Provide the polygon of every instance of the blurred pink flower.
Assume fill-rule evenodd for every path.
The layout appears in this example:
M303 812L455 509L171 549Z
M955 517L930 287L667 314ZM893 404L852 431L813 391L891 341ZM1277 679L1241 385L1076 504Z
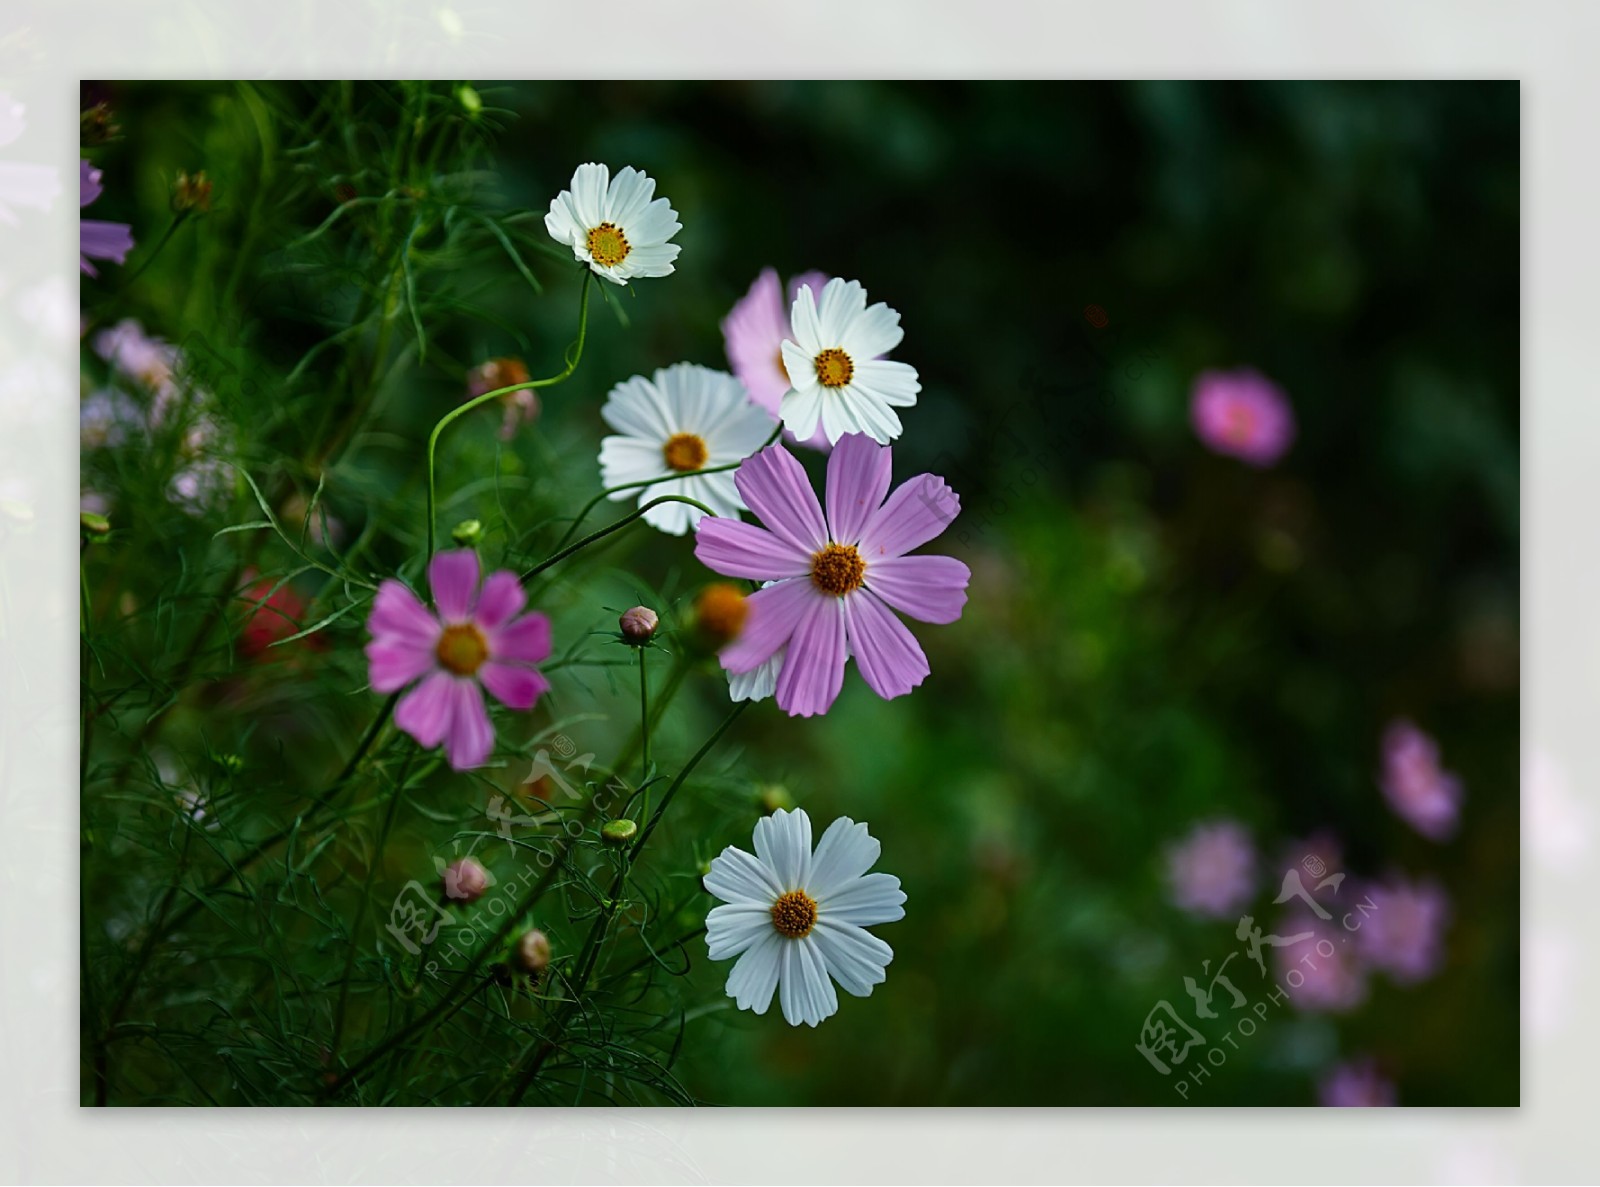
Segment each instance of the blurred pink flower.
M1202 443L1213 452L1235 457L1253 466L1266 467L1276 463L1289 448L1295 436L1295 422L1289 403L1280 388L1253 369L1245 368L1229 371L1203 371L1194 384L1191 407L1192 423Z
M823 272L811 271L790 278L786 299L775 268L765 268L722 322L726 351L732 369L755 403L777 418L783 397L792 385L782 357L781 344L786 340L794 341L789 312L800 286L809 285L819 295L829 279ZM812 438L799 444L827 450L827 437L820 427ZM794 434L786 432L787 440L796 441Z
M525 364L519 357L493 357L469 371L467 400L475 399L497 389L529 382L530 376ZM503 441L511 440L519 427L536 419L540 413L541 405L535 389L524 389L500 397L503 413L499 437Z
M1450 901L1444 889L1432 881L1413 883L1397 876L1388 881L1363 887L1361 893L1371 899L1377 909L1361 913L1359 929L1354 932L1357 953L1368 966L1388 973L1397 984L1412 984L1431 978L1444 963L1443 933L1450 919Z
M99 275L89 262L90 258L106 260L121 264L135 245L130 226L126 224L80 218L80 269L92 277ZM98 199L102 191L100 171L93 168L87 160L80 160L80 208L88 206Z
M1381 787L1393 811L1421 834L1435 841L1447 840L1455 832L1463 793L1461 782L1455 775L1440 768L1437 743L1406 719L1390 724L1383 738L1383 762Z
M95 352L110 363L117 373L144 386L157 397L152 419L159 420L176 393L175 380L180 358L178 348L160 338L149 335L136 319L126 318L95 334L92 343Z
M394 723L427 749L443 744L451 767L462 771L483 765L493 749L494 733L482 694L483 689L514 710L528 710L551 685L534 666L551 654L550 620L539 611L521 615L527 597L515 573L501 569L480 582L479 558L471 548L437 553L429 564L428 580L437 611L430 611L406 586L393 579L381 584L367 625L373 637L366 649L371 687L379 693L392 693L415 684L396 706Z
M1354 933L1341 928L1337 912L1332 920L1326 921L1301 907L1287 913L1276 921L1273 931L1285 940L1309 932L1310 936L1297 942L1272 947L1275 983L1286 990L1290 1003L1302 1011L1344 1013L1365 1002L1368 992L1367 975L1353 950Z
M1257 887L1257 856L1248 831L1236 821L1222 820L1198 824L1183 840L1170 845L1166 851L1167 875L1172 901L1180 908L1198 916L1220 918L1231 916L1250 902Z
M1318 1084L1319 1103L1324 1107L1395 1107L1397 1099L1395 1085L1380 1074L1374 1059L1363 1057L1337 1066L1330 1070Z

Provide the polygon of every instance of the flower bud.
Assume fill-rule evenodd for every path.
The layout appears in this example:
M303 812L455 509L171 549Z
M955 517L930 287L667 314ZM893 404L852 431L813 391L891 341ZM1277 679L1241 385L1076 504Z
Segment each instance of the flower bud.
M714 650L736 639L743 627L748 611L745 595L732 583L714 583L704 588L698 596L694 606L694 622L697 636L708 647Z
M468 372L468 399L476 398L498 389L528 382L530 377L526 364L520 358L509 356L491 358Z
M442 872L443 889L447 898L460 902L473 903L484 895L491 884L490 876L483 866L474 858L464 856L448 866Z
M515 966L520 970L536 977L542 974L549 965L551 957L551 947L546 934L537 929L531 929L522 935L515 946L512 959Z
M203 170L191 175L184 171L178 172L173 188L171 198L171 207L174 213L181 214L197 211L203 213L210 211L212 184Z
M93 146L102 145L121 138L121 127L114 120L110 106L102 100L80 113L80 141L83 146Z
M109 520L106 516L90 512L81 512L80 517L80 524L83 537L93 542L100 542L105 540L111 532L111 525Z
M658 614L645 606L636 606L620 615L619 624L623 639L628 644L641 647L650 642L656 632L658 624Z
M482 100L475 88L463 82L456 90L456 96L463 109L470 118L475 118L481 113L483 106Z
M475 547L482 535L482 523L476 519L469 519L457 524L451 531L452 540L458 545L465 548Z
M636 823L630 819L615 819L605 823L600 830L602 842L609 846L620 847L625 846L633 840L638 831Z
M758 799L764 814L769 815L779 810L791 810L796 806L792 796L785 787L775 784L766 784L758 788Z

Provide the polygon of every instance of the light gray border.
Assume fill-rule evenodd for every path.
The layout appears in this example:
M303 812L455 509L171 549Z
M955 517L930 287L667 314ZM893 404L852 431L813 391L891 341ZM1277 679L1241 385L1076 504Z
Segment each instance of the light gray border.
M56 163L66 184L49 215L21 211L18 227L0 226L0 497L32 501L34 524L0 531L0 1171L17 1182L1216 1182L1593 1181L1590 1074L1600 1042L1584 1008L1595 991L1594 917L1581 866L1593 849L1595 787L1600 562L1591 512L1600 493L1594 368L1597 268L1594 47L1600 43L1600 6L1552 3L1236 2L909 3L827 0L788 5L725 2L538 4L483 0L389 4L288 0L265 6L127 1L10 5L0 19L0 87L28 105L29 130L0 159ZM820 62L837 77L1492 77L1524 80L1526 608L1528 613L1524 755L1532 772L1525 789L1525 1007L1524 1108L1483 1112L1049 1111L424 1113L412 1116L269 1111L80 1111L76 1055L76 471L71 182L78 77L573 76L779 77L816 72ZM24 416L52 443L48 456L8 445ZM43 307L37 286L54 276L57 296ZM1506 292L1504 316L1519 316L1519 293Z

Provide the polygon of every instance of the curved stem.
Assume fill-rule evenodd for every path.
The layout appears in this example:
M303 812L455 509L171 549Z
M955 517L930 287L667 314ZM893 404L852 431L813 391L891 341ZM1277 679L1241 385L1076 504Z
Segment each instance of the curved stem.
M715 512L704 504L687 496L665 495L650 501L623 518L585 537L576 543L554 554L521 575L522 581L527 581L557 563L642 518L646 512L657 506L672 502L684 503L700 510L706 514L715 517Z
M590 285L593 273L585 268L581 289L578 335L574 345L568 348L566 364L562 371L550 377L511 385L490 391L462 403L440 418L429 435L427 449L427 559L431 560L435 550L436 511L435 455L438 441L444 429L457 419L489 401L520 391L552 386L563 382L574 373L581 359L586 339Z
M575 517L557 546L558 550L569 542L580 524L599 503L614 494L647 487L673 479L669 478L651 478L617 485L603 489L587 502ZM747 458L740 461L696 471L694 477L722 473L737 470ZM754 452L758 453L775 443L782 434L783 424L779 422L767 440Z

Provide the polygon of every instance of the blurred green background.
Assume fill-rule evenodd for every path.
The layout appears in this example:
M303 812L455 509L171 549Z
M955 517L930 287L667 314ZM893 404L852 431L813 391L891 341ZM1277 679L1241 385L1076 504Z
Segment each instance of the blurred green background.
M1347 1056L1376 1055L1408 1105L1518 1102L1518 548L1519 94L1515 83L791 84L787 83L479 84L472 165L447 183L502 211L532 210L527 236L582 160L643 168L680 213L678 272L619 293L627 325L596 300L584 364L511 444L496 442L497 413L457 427L441 455L442 524L483 517L490 557L598 491L599 406L614 382L682 360L726 367L719 322L763 267L847 276L899 311L923 390L893 457L896 481L934 468L962 494L963 515L935 546L972 566L971 598L959 624L916 628L933 674L912 696L884 703L851 671L829 716L791 721L769 702L745 714L711 771L665 827L648 876L685 922L712 904L693 890L696 861L749 841L761 785L781 784L821 827L838 814L867 821L908 895L905 920L875 930L896 949L887 982L813 1031L733 1010L699 939L687 944L689 973L649 992L686 1010L674 1072L690 1097L719 1104L1182 1104L1133 1047L1158 1000L1187 1005L1181 979L1236 948L1230 919L1192 919L1170 901L1164 849L1204 819L1242 820L1263 857L1254 914L1263 918L1302 837L1334 836L1351 876L1435 877L1453 900L1442 969L1416 987L1376 980L1368 1002L1341 1017L1277 1010L1192 1097L1195 1104L1314 1104L1316 1078ZM144 272L142 250L83 289L91 327L131 316L171 342L202 341L234 381L216 385L243 460L308 496L317 478L278 459L301 455L345 375L324 363L293 369L372 292L358 217L304 242L346 200L384 189L351 164L403 135L405 89L344 83L363 117L340 139L303 136L341 84L94 84L84 98L113 105L122 137L89 153L107 180L94 216L131 222L144 250L162 236L174 172L204 168L216 188L212 212L181 227ZM85 759L85 902L94 937L165 884L158 859L141 875L108 839L152 828L162 783L131 799L112 777L123 757L153 745L138 725L171 694L159 744L178 754L241 753L246 767L210 792L248 835L262 835L347 753L371 709L354 614L320 632L321 648L266 669L239 663L220 636L182 689L160 686ZM327 477L324 499L354 540L374 524L366 565L391 572L419 548L418 444L485 357L520 354L536 376L555 370L572 331L577 285L569 269L526 250L541 298L489 240L440 258L417 282L429 319L425 360L402 316L372 422ZM171 665L186 611L237 564L241 537L211 534L257 516L247 489L202 524L172 511L136 459L85 458L85 484L111 493L136 605L168 608L109 627L121 653ZM679 610L707 577L687 543L638 528L542 593L562 646L641 598ZM1284 461L1259 471L1206 451L1189 426L1189 390L1204 368L1256 366L1287 392L1300 432ZM269 1015L272 992L242 974L219 990L176 954L160 956L146 1014L185 1036L170 1057L129 1058L129 1098L194 1099L172 1066L200 1064L229 1028L175 1021L209 994ZM1460 833L1446 845L1420 838L1385 805L1378 783L1381 732L1400 715L1428 729L1467 788ZM556 726L608 762L632 721L634 686L625 669L563 672L524 742ZM400 826L378 884L394 889L480 823L489 783L465 793L443 771ZM702 667L686 682L657 743L664 765L688 756L725 712L720 678ZM270 944L197 922L179 946ZM336 956L284 943L285 961ZM502 875L518 857L489 841ZM90 559L91 587L117 559Z

